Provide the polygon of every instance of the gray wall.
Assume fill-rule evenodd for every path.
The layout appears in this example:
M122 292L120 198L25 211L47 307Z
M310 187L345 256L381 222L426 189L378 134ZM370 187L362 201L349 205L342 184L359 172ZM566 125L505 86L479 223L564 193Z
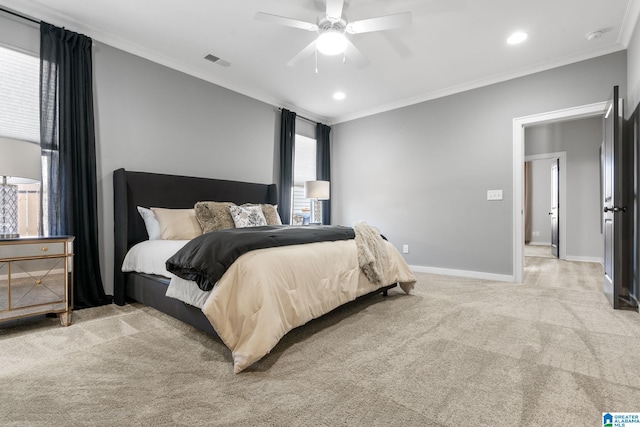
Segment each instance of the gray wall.
M274 107L103 44L96 43L94 47L94 101L96 112L98 175L100 223L101 264L106 294L113 292L113 202L112 171L122 167L133 170L268 183L274 182L275 134L279 116Z
M411 245L406 258L410 265L513 276L513 118L605 101L614 85L619 85L624 94L626 87L626 55L624 51L497 84L333 126L332 177L334 181L332 203L334 224L349 224L362 219L378 226L395 246ZM504 193L504 201L486 201L486 191L501 188Z
M8 47L14 49L37 56L39 56L40 46L40 38L39 25L11 15L0 12L0 44Z
M532 232L530 244L541 244L550 245L551 241L551 224L549 216L551 201L551 175L550 171L552 162L550 158L530 161L531 167L531 228Z
M640 26L636 21L636 26L627 50L628 60L628 68L627 72L628 76L629 97L626 103L626 111L625 115L628 117L636 110L640 102ZM633 260L633 278L634 288L638 291L640 284L640 201L638 183L640 183L640 148L637 141L634 147L635 153L634 163L635 165L635 180L634 193L635 199L634 206L633 229L634 249Z
M602 139L602 118L596 117L587 119L568 121L530 127L525 130L525 155L531 155L566 151L567 172L566 193L567 202L566 211L566 254L568 259L577 258L599 260L603 259L603 243L601 231L600 168L600 155L599 150Z
M640 102L640 26L636 21L636 26L627 49L627 62L628 66L627 71L627 86L628 88L625 105L626 109L625 116L628 118Z

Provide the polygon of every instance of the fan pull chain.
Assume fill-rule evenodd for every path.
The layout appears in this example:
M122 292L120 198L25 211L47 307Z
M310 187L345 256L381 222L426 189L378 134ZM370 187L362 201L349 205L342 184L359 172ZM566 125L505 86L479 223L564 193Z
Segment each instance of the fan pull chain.
M318 52L316 48L315 53L315 73L318 74Z

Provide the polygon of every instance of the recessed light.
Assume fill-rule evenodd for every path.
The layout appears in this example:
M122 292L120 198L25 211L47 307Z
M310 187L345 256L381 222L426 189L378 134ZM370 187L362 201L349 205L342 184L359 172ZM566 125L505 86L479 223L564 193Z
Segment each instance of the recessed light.
M336 100L341 100L345 99L346 96L344 92L337 92L333 94L333 98Z
M521 43L527 39L529 35L525 32L515 32L507 39L507 43L512 45Z

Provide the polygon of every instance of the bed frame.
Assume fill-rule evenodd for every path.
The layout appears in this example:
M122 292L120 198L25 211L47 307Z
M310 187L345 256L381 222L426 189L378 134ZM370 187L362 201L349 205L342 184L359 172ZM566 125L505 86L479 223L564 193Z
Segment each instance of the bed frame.
M129 300L134 300L159 310L204 331L217 336L212 326L201 310L176 299L164 296L170 279L158 276L136 273L122 273L121 267L127 251L135 244L148 239L144 223L136 207L192 208L197 201L229 201L237 204L256 203L277 204L277 192L275 184L263 184L162 174L143 172L135 172L118 169L113 172L114 197L114 302L119 305L123 305ZM397 285L393 284L371 292L387 294L387 290Z

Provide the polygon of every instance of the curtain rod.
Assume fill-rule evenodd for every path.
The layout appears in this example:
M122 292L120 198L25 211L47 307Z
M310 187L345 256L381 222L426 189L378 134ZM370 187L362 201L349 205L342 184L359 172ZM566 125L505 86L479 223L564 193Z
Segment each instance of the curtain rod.
M42 22L40 21L13 11L0 6L0 11L2 11L8 14L30 21L34 23L39 24Z
M307 118L303 116L301 116L296 113L296 118L299 118L304 120L308 122L314 124L316 124L319 123L311 119ZM282 108L277 108L277 110L281 112L284 109Z
M310 119L296 114L296 117L306 121L313 124L317 124L318 122L315 121Z

